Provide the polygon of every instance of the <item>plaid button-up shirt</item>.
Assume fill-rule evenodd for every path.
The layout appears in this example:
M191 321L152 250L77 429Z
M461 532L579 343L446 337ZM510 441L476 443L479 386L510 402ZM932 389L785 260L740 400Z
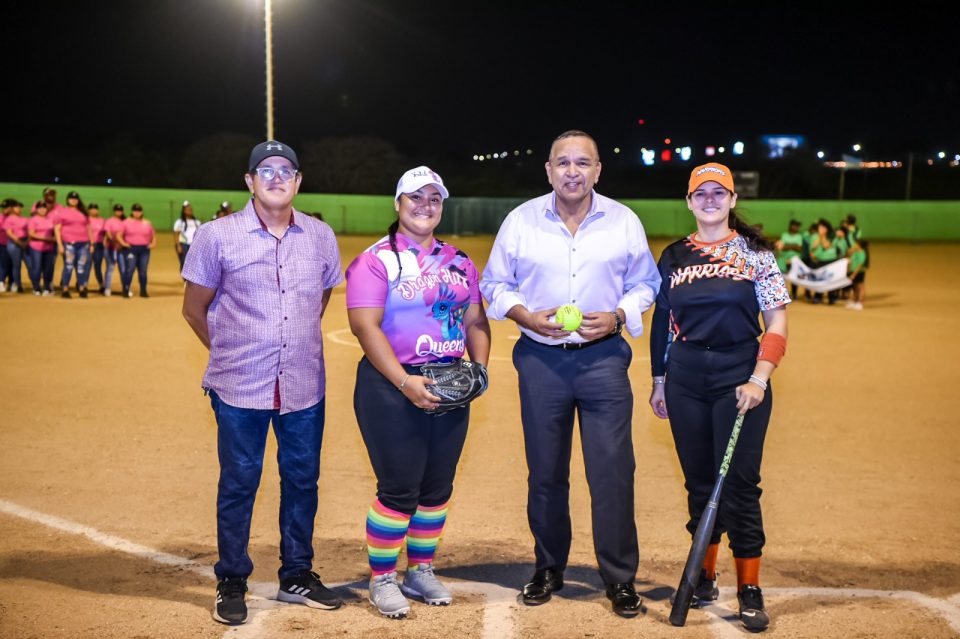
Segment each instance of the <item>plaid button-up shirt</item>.
M340 256L333 230L325 223L295 210L284 237L279 240L268 232L257 215L251 199L242 211L204 224L199 228L184 264L183 278L198 285L217 290L208 311L207 320L211 344L209 362L203 378L203 387L213 389L226 404L242 408L274 409L275 388L279 387L281 414L304 409L319 402L325 394L325 374L320 323L323 292L342 282Z

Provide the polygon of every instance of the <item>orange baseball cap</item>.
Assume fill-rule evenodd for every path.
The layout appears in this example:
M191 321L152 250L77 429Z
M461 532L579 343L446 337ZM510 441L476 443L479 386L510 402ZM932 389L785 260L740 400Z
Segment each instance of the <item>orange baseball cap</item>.
M719 184L731 192L735 192L733 177L732 173L729 168L724 165L717 163L708 163L695 167L691 173L688 186L688 194L692 193L704 183L709 181L713 181Z

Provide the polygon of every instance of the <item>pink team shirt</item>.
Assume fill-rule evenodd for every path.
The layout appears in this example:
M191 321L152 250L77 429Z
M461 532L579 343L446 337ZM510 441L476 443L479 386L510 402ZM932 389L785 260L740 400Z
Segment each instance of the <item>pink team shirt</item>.
M3 222L3 234L6 238L7 234L6 231L8 230L12 231L15 236L21 239L25 239L28 235L27 228L29 219L25 217L14 215L8 215Z
M432 248L428 250L398 232L396 239L398 253L394 253L389 242L389 237L385 237L359 255L346 271L347 282L346 301L347 308L384 308L381 327L400 362L404 364L417 364L448 358L462 357L466 349L463 319L469 305L482 303L476 266L466 255L451 245L435 239Z
M154 230L151 223L145 219L137 220L133 218L124 219L122 228L124 241L133 246L148 246L152 241L154 237Z
M115 238L117 233L123 230L124 219L123 220L115 216L106 220L103 228L104 234L108 233ZM106 245L108 249L115 249L119 248L119 244L115 241L108 241Z
M34 234L43 237L48 238L50 242L46 242L30 239L29 246L32 250L40 252L49 252L55 250L56 246L54 231L54 223L49 214L46 216L35 215L28 220L28 230Z
M8 242L8 237L5 231L5 225L8 217L13 217L0 213L0 246L6 246Z
M209 362L203 378L203 387L213 389L226 404L242 408L266 410L274 409L275 389L279 385L280 414L306 409L320 402L326 393L321 326L322 299L325 290L335 287L342 281L339 250L333 231L326 223L296 211L283 238L279 241L264 228L250 199L243 211L203 224L198 230L184 264L182 276L192 283L217 291L207 313L207 323L211 341Z
M93 235L93 241L98 244L103 242L105 234L104 229L106 221L104 218L96 217L90 217L89 222Z
M61 227L61 238L64 243L89 242L89 237L88 233L89 223L88 217L75 208L57 205L49 215L53 219L54 224Z

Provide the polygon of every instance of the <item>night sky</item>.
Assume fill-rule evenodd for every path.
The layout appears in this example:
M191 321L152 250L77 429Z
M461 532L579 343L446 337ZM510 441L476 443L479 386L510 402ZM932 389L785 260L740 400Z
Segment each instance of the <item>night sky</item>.
M953 21L918 3L900 3L898 11L879 4L847 9L796 4L794 9L737 9L732 3L584 2L427 2L396 0L274 0L275 136L294 145L331 136L371 136L386 139L409 156L467 155L532 147L542 154L555 134L573 127L593 132L603 149L654 144L668 136L681 145L727 144L769 133L805 134L811 146L838 154L857 141L878 159L894 159L908 150L960 152L960 51ZM263 0L129 0L125 2L34 2L18 5L18 17L7 23L6 56L5 136L13 145L48 146L66 157L120 138L150 149L174 151L217 132L265 137Z

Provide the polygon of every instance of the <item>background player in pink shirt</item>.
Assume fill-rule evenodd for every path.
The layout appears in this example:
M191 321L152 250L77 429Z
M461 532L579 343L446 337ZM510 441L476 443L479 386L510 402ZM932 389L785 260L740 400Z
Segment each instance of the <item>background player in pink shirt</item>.
M27 229L28 219L21 215L23 204L15 200L10 200L9 214L5 216L2 226L2 232L7 241L6 252L10 261L9 270L11 282L10 291L23 293L24 289L22 283L21 266L24 261L27 245Z
M121 275L124 297L132 297L131 287L134 269L137 271L140 289L140 297L149 298L147 290L147 269L149 264L150 252L156 245L156 236L151 222L143 217L142 207L138 202L131 206L132 217L124 221L123 226L116 235L117 241L121 247L121 258L126 264L125 269L121 269Z
M32 208L32 216L28 222L29 247L27 260L28 264L28 272L32 285L34 294L51 295L54 270L57 253L53 221L48 212L48 206L45 201L41 200L36 202Z
M113 216L104 223L104 255L106 263L106 270L104 276L104 296L110 296L114 269L115 264L119 270L122 280L126 265L120 254L120 246L115 236L123 229L123 223L126 218L123 205L118 203L113 206Z
M55 224L54 228L58 246L58 252L64 257L64 266L61 278L61 297L70 298L69 287L73 272L76 271L76 284L81 298L87 298L87 282L89 277L91 232L86 210L77 192L73 191L67 195L67 206L55 206L49 210ZM55 191L48 188L45 192L45 200L52 193L55 201Z
M365 353L358 366L354 398L355 413L377 480L377 496L368 511L366 527L368 556L371 572L369 599L382 615L394 618L405 617L411 607L404 595L435 605L450 604L452 595L433 575L433 558L443 530L455 472L466 437L470 411L468 407L433 416L422 409L436 408L438 398L429 391L429 379L420 375L418 364L461 358L467 351L471 360L485 367L490 351L490 328L483 310L478 273L472 261L458 249L435 238L433 234L441 219L443 201L449 195L440 176L424 166L405 172L398 184L394 200L398 216L387 235L356 258L347 270L347 306L350 325ZM402 586L397 583L396 563L406 538L408 565Z
M11 276L11 267L10 258L7 249L8 238L6 234L3 230L3 224L10 213L11 213L12 205L16 200L12 199L5 199L0 206L0 239L0 292L7 291L9 286L8 281Z
M105 294L103 273L105 225L106 221L104 218L100 217L98 204L92 202L87 206L88 218L91 230L91 255L92 271L97 281L99 289L98 293Z

